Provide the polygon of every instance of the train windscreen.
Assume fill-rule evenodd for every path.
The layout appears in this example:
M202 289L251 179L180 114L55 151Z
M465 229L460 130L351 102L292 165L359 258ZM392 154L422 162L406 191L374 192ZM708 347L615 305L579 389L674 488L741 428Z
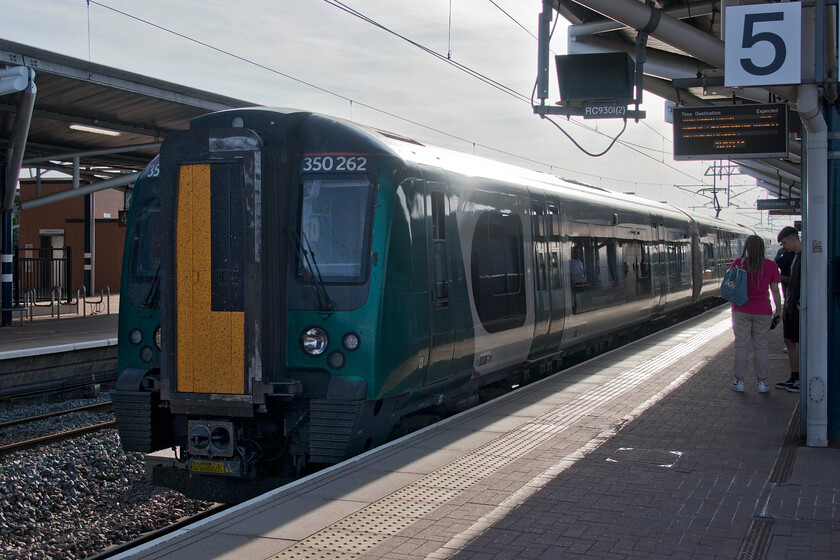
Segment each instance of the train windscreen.
M367 238L370 183L364 179L319 179L304 179L303 185L300 226L301 250L308 254L300 255L301 266L298 274L303 276L316 275L315 281L327 283L357 283L365 281L365 247ZM311 264L306 264L308 258Z
M159 308L160 236L159 231L160 203L158 181L154 180L145 183L139 193L135 193L134 202L137 205L130 249L128 273L128 284L130 303L136 307Z

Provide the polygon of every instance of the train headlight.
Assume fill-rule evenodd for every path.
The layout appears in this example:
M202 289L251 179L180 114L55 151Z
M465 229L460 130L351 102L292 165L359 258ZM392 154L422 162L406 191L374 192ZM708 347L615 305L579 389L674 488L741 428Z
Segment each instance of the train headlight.
M334 370L338 370L344 367L346 361L344 356L341 352L337 351L332 351L328 356L327 361L329 366Z
M203 450L207 448L211 441L211 435L207 426L203 425L194 425L189 434L189 442L191 447L198 450Z
M324 353L328 345L328 337L325 331L319 327L310 327L303 332L300 339L301 347L305 353L311 356L318 356Z
M145 363L151 363L154 355L151 347L147 345L142 347L140 351L140 359Z
M143 338L142 332L138 329L134 327L129 333L128 337L130 342L135 345L139 345L142 342Z
M351 332L345 334L342 339L342 345L344 349L350 352L357 350L360 345L360 337L355 333Z
M161 350L161 327L159 326L155 329L154 334L154 343L158 350Z

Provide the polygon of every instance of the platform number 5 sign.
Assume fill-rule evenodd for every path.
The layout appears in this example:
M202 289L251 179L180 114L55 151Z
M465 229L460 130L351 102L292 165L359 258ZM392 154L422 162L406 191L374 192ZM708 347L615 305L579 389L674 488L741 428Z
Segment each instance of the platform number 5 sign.
M756 4L725 7L725 86L731 87L795 84L801 83L801 2L785 2L787 3Z

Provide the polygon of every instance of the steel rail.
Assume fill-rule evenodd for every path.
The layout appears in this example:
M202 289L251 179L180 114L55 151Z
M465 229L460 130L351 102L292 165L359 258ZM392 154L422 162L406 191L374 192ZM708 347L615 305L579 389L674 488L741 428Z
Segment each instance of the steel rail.
M92 432L115 427L116 423L114 420L62 432L39 437L23 441L0 446L0 457L13 452L32 448L72 438Z
M103 402L66 409L30 416L20 418L3 422L0 422L0 429L22 424L33 422L40 420L72 413L77 412L101 410L104 412L110 412L112 406L110 402Z

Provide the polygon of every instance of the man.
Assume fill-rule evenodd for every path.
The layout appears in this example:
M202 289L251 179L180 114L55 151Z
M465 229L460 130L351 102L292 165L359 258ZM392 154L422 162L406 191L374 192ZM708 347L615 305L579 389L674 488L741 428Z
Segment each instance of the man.
M799 334L800 312L801 250L802 246L798 232L794 227L787 226L780 231L777 239L785 250L795 253L791 266L790 277L785 292L783 314L783 334L788 356L791 372L790 377L787 381L775 384L776 388L796 393L800 392L799 381Z
M570 271L572 283L575 286L582 286L586 284L586 278L584 265L581 259L581 249L576 246L572 248L572 258L570 262Z
M783 288L783 294L787 289L790 278L792 261L795 257L795 253L787 250L783 247L780 247L774 260L776 263L780 271L782 288Z
M786 291L790 278L792 262L796 255L794 252L787 250L781 245L774 260L780 270L782 289L783 295ZM782 351L786 354L789 352L786 346Z

